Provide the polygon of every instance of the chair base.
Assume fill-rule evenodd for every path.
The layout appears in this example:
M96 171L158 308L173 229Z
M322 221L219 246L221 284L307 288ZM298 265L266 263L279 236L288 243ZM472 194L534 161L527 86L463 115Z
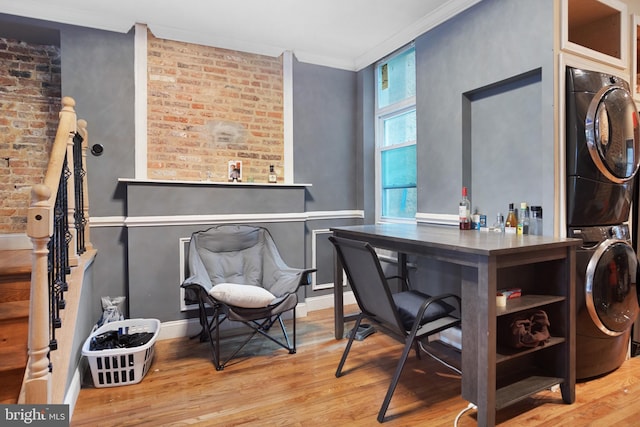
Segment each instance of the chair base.
M380 424L384 422L385 416L401 375L407 359L412 348L415 348L417 358L421 359L419 340L439 331L460 325L460 319L448 317L435 329L431 330L427 333L417 337L415 329L405 339L405 343L404 348L397 365L383 402L379 410L377 420ZM357 340L357 334L350 333L348 341L337 369L335 375L338 378L342 376L342 371L354 340ZM362 321L366 316L362 313L357 317L355 325L352 331L358 331L362 326ZM435 357L428 353L430 357Z
M202 329L197 335L201 342L207 340L210 346L212 361L217 371L221 371L249 342L255 336L259 334L285 349L291 354L296 354L296 318L295 305L281 312L254 319L247 318L246 313L236 314L230 307L219 304L209 298L206 293L200 292L199 305L199 316ZM226 359L222 359L220 350L221 346L220 325L227 320L236 321L245 325L252 329L251 333L244 339ZM287 311L292 311L293 315L292 328L292 338L290 338L281 315ZM268 333L276 322L279 326L283 337L279 339ZM212 315L207 315L207 305L212 309Z

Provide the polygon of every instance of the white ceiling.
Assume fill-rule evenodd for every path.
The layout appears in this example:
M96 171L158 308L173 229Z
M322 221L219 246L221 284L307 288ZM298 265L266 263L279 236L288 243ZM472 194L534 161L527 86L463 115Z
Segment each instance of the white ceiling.
M292 51L299 61L358 71L414 39L419 35L454 16L481 0L207 0L114 0L106 1L78 0L0 0L0 13L14 15L119 32L128 32L135 23L147 24L152 33L157 37L279 57L283 51Z

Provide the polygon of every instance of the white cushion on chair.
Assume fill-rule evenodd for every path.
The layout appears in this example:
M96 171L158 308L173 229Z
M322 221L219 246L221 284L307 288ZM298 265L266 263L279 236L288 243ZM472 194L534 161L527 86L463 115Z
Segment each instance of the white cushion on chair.
M212 297L224 303L238 307L249 308L260 308L268 306L276 297L267 290L261 287L253 285L248 285L229 283L221 283L212 287L209 293Z

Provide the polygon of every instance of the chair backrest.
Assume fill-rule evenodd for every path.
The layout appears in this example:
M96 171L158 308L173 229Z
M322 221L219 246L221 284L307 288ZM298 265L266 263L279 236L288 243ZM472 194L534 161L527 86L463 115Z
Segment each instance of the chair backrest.
M335 247L336 251L345 271L360 309L368 317L383 323L389 328L402 335L407 334L404 328L376 252L369 243L332 236L328 238Z
M232 283L259 286L263 287L278 297L296 290L302 276L303 270L289 268L282 258L269 231L265 228L246 225L220 225L201 231L194 232L191 237L189 249L189 262L190 276L183 284L196 284L201 286L208 292L212 286L222 283Z
M243 225L223 225L210 228L206 230L193 233L191 241L190 251L195 249L196 253L190 253L190 262L193 256L197 256L207 272L213 285L226 282L259 286L262 282L263 266L263 257L265 230L261 228ZM192 269L197 267L194 265L189 265Z

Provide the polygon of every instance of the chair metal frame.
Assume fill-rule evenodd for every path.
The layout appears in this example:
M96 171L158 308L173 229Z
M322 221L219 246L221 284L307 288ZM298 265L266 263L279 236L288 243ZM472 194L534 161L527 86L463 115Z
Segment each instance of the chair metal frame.
M415 345L416 357L420 359L419 341L444 330L461 324L460 317L447 314L443 314L429 321L414 321L422 318L432 304L439 304L445 300L452 300L461 316L461 298L455 294L447 293L432 297L411 290L409 283L405 282L406 292L418 295L422 302L413 319L412 327L408 331L403 322L399 307L396 305L388 283L389 278L385 276L375 249L366 242L332 236L328 238L333 245L351 286L361 312L356 319L353 331L357 330L365 317L388 333L404 341L405 345L377 417L378 422L383 422L392 397L411 349ZM338 378L344 375L342 371L356 334L351 333L335 374Z
M240 232L249 232L258 231L264 233L264 239L269 241L272 258L277 258L278 266L288 273L296 282L290 282L291 288L295 283L295 288L278 297L272 304L265 307L255 308L238 307L218 300L208 293L214 283L211 283L208 274L200 277L199 281L190 277L181 285L185 290L185 299L197 300L201 331L192 338L199 337L201 342L208 340L213 363L217 371L221 371L249 342L256 335L262 335L286 350L291 354L296 353L296 307L298 302L297 293L299 287L310 283L310 275L316 269L296 269L288 267L280 257L272 237L266 228L243 225L223 225L192 233L192 244L195 234L220 231L231 234L236 229ZM227 320L239 322L251 328L251 332L233 352L223 360L221 353L221 340L220 325ZM292 312L292 336L290 337L282 317L287 312ZM277 338L269 334L272 327L277 322L282 333L282 338ZM191 245L189 250L195 250Z
M262 311L251 310L255 312L251 319L246 319L246 314L240 318L235 310L249 310L222 303L212 298L200 285L189 285L188 287L198 294L199 315L201 330L195 337L199 337L201 342L208 340L213 363L217 371L221 371L251 340L255 336L259 334L267 338L292 354L296 354L296 307L285 309L276 314L266 314L266 309ZM225 320L238 321L252 329L251 333L247 335L243 342L237 346L235 350L223 360L221 356L221 343L220 326ZM290 338L281 315L288 311L292 311L292 334ZM278 321L282 335L282 339L278 339L268 333L271 328ZM211 314L208 314L207 306L211 309ZM270 307L271 312L276 307Z

